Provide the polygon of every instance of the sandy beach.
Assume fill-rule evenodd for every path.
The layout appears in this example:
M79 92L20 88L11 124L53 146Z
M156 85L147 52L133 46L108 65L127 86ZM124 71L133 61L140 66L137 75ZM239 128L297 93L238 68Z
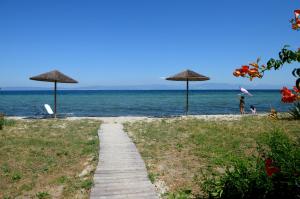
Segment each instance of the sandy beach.
M62 118L60 119L67 120L80 120L84 119L97 120L101 121L105 123L124 123L128 122L145 121L152 121L166 119L172 120L179 119L190 119L195 118L193 119L212 120L238 120L242 118L243 117L258 117L265 116L268 114L266 113L262 113L254 115L250 114L243 115L235 114L230 114L210 115L190 115L186 116L166 117L156 117L136 116L128 116L108 117L70 117ZM9 116L8 119L22 120L31 119L44 119L42 118L32 118L16 116Z

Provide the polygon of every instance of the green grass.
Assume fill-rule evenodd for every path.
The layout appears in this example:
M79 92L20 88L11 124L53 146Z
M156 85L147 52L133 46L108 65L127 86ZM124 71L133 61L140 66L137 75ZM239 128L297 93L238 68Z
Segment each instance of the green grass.
M92 185L93 187L93 181L89 179L87 180L83 180L81 183L81 188L88 190L91 189Z
M47 192L38 192L36 195L38 199L43 199L50 198L50 194Z
M88 198L90 188L91 188L93 172L83 178L77 177L87 165L97 166L98 156L99 143L97 133L100 123L99 121L85 120L77 120L73 121L63 120L51 120L6 120L3 130L0 130L0 198L14 198L18 196L32 198L73 198L77 197L82 198Z
M166 119L149 122L141 121L143 122L130 123L124 124L127 131L136 144L147 165L148 172L157 174L156 178L165 181L169 188L171 193L180 193L184 190L192 190L192 195L199 195L203 194L200 185L204 175L209 175L213 174L220 175L225 171L226 166L230 166L236 158L240 158L251 161L255 161L254 155L257 155L257 142L261 140L263 136L276 129L279 129L285 133L292 139L299 142L300 138L300 121L283 119L281 120L271 120L265 117L245 117L240 120L224 121L207 121L196 119Z

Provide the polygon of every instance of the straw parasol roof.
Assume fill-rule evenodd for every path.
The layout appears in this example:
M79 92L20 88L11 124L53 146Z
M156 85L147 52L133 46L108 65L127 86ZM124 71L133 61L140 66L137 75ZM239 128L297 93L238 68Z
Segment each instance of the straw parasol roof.
M166 80L179 81L205 81L210 79L210 78L203 75L202 75L190 70L186 70L184 71L179 73L173 76L166 78Z
M53 70L55 71L52 71L45 73L32 77L29 78L32 80L41 81L52 82L69 83L78 83L77 81L71 78L57 70Z

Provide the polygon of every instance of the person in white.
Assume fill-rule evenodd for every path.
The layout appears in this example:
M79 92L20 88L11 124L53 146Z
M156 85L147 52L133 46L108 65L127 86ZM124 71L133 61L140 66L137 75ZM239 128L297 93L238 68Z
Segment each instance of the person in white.
M250 105L250 109L252 113L252 114L256 114L256 108L252 105Z

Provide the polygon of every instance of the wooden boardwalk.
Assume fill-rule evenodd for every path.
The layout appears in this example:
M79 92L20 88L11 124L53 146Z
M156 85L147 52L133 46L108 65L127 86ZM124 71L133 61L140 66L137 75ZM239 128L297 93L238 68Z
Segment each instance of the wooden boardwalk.
M116 123L104 123L99 131L100 145L99 163L94 176L94 186L91 191L90 198L93 199L120 199L124 198L133 199L159 199L155 192L154 186L148 178L147 171L144 162L141 157L134 144L128 136L123 130L122 124Z

